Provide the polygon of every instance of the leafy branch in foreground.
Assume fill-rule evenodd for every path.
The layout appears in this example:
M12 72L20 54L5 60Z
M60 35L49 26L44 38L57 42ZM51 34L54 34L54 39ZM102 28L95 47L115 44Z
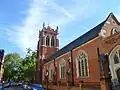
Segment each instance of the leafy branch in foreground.
M4 79L5 81L14 80L26 80L32 82L33 82L35 74L35 66L36 52L32 51L29 47L29 49L27 49L27 52L24 58L21 58L19 54L17 53L10 53L5 56L4 71Z

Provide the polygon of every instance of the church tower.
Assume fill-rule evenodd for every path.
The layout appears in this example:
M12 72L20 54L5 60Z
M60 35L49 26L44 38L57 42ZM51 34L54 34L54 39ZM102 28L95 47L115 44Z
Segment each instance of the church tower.
M48 57L58 50L59 50L59 46L58 31L58 27L55 29L51 28L49 25L46 27L45 28L45 23L43 23L43 27L41 31L39 31L39 38L37 48L37 53L36 68L36 72L37 74L36 79L38 83L42 83L42 66L46 61L47 57Z

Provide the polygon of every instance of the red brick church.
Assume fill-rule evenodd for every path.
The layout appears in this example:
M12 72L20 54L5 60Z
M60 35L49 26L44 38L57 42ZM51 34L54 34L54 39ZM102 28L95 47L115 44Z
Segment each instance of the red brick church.
M106 19L98 25L93 28L67 45L60 49L59 50L58 26L55 30L49 26L46 27L44 23L43 22L43 27L41 31L39 31L39 39L37 49L36 71L36 81L37 83L41 83L45 85L50 88L55 88L51 86L59 85L64 87L65 86L72 86L81 87L81 85L88 87L93 85L93 87L98 86L100 86L101 90L111 90L107 88L112 88L109 86L113 86L119 84L120 78L120 24L119 22L113 14L114 13L110 13Z

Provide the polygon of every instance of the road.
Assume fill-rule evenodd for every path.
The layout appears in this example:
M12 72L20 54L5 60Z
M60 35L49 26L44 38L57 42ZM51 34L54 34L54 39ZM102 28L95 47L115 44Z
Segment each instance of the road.
M18 86L19 87L15 86L13 87L6 88L3 90L24 90L22 87Z

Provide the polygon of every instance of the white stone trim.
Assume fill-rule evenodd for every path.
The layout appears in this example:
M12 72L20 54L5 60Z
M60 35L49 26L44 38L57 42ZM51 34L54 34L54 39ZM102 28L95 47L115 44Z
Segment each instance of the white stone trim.
M45 79L44 75L45 76L46 69L44 66L42 73L43 77L42 75L42 80L46 80Z
M71 51L67 52L61 55L56 58L56 61L60 59L59 58L63 57L63 56L68 54L72 52L69 52Z
M99 38L101 37L99 36L96 37L91 40L90 40L87 42L79 46L72 50L73 51L74 51L90 43Z
M51 35L49 35L49 39L50 39L49 43L49 47L51 47Z
M110 24L110 22L108 21L105 22L108 24Z
M44 65L48 65L50 63L54 63L54 60L52 60L50 61L45 63Z
M52 62L49 67L49 80L52 80L54 78L51 78L51 73L54 73L54 66ZM52 69L53 72L51 72Z
M104 39L106 36L106 30L104 30L102 29L99 34L99 36L103 37Z
M66 61L62 58L60 62L59 63L59 75L60 79L65 79L67 77L62 78L61 75L61 67L65 66L65 77L66 75Z

